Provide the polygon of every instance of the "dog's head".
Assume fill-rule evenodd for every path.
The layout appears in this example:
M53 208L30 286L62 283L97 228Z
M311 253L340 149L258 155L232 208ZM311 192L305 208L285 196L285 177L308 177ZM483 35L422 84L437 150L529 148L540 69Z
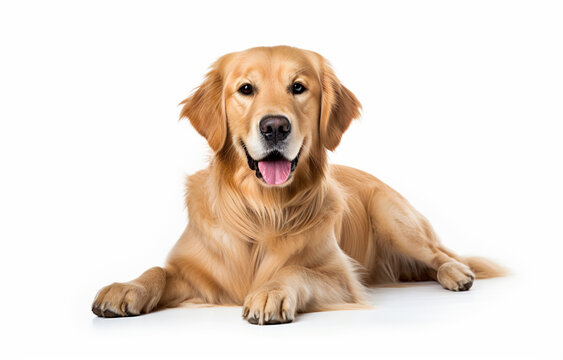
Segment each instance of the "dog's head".
M325 149L334 150L351 121L359 116L361 105L353 94L341 84L324 58L313 52L284 46L255 48L223 56L213 64L203 83L190 97L183 101L182 117L188 117L195 129L204 136L215 153L236 162L241 161L249 165L245 167L246 175L253 171L258 182L265 186L284 186L292 182L294 172L304 164L315 163L319 168L318 157L324 158Z

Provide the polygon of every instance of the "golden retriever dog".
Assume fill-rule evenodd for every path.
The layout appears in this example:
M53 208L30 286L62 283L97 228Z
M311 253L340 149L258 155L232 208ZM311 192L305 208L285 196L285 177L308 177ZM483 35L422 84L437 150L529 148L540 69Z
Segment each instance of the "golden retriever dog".
M285 46L255 48L223 56L213 64L204 81L191 96L182 102L181 117L187 117L193 126L207 141L213 152L208 168L188 177L186 199L189 222L183 234L171 251L164 267L153 267L134 280L123 283L114 283L101 289L93 302L92 311L99 317L133 316L186 302L243 305L242 317L252 324L275 324L292 322L298 313L334 309L366 306L365 285L403 281L438 281L446 290L469 291L475 279L502 275L502 269L486 259L457 256L441 244L428 221L394 190L373 176L356 169L327 163L327 152L335 149L352 120L359 117L361 106L355 95L340 82L325 59L317 53Z

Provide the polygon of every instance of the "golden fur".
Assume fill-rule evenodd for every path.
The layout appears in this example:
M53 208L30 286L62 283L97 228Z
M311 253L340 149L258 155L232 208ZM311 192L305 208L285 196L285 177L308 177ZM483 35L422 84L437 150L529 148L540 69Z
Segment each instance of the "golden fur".
M223 56L213 65L204 82L183 104L181 117L187 117L198 132L206 138L214 153L208 168L188 177L186 199L190 223L170 254L165 266L151 268L135 280L125 283L115 283L100 290L93 304L94 314L105 317L136 315L158 308L174 306L185 301L243 305L243 317L252 323L263 324L291 322L297 313L365 304L364 285L402 281L437 280L446 290L469 290L475 278L498 276L503 272L498 266L484 259L460 257L442 246L427 220L399 194L376 178L362 171L343 166L328 165L326 151L335 149L351 121L360 115L360 104L354 95L340 83L325 60L316 53L289 47L253 48ZM291 120L295 135L301 142L299 162L289 181L282 186L268 186L257 178L249 166L241 143L252 142L253 120L270 113L286 115ZM257 84L257 96L242 96L236 91L245 80ZM297 79L308 89L303 95L295 96L287 92L287 86Z

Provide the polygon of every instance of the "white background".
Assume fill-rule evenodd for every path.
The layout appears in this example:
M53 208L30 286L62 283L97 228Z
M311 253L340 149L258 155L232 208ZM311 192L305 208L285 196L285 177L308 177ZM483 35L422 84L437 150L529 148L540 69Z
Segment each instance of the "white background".
M562 4L542 1L442 1L334 2L330 1L128 2L116 1L58 2L0 2L0 125L1 357L188 358L449 358L560 358L562 354L562 172ZM240 308L173 309L131 319L96 319L89 308L97 289L111 282L130 280L149 267L161 264L187 222L183 199L183 177L206 166L209 148L186 121L178 122L179 104L200 82L209 64L222 54L255 46L286 44L318 51L331 61L339 77L364 104L363 118L353 124L330 160L372 172L404 195L431 221L446 245L462 254L487 255L512 269L512 277L478 281L468 293L450 293L431 282L402 288L380 288L370 291L374 310L303 314L294 324L271 327L253 327L240 319Z

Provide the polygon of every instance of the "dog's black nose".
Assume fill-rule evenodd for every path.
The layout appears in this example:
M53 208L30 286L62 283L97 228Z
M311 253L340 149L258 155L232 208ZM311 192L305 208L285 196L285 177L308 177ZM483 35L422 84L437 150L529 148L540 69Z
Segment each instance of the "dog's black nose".
M285 116L275 115L267 115L262 118L259 124L259 128L261 133L267 141L271 142L276 143L285 139L289 134L291 130L291 125L289 121Z

